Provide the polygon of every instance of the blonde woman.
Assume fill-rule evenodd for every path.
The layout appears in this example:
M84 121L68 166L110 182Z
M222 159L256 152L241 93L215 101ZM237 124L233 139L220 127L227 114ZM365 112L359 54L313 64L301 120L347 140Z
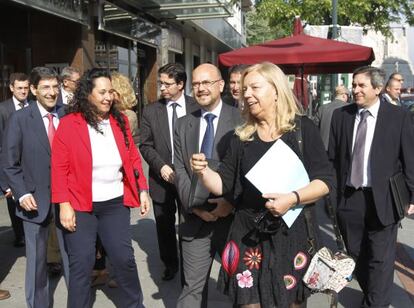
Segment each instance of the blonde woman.
M129 123L134 142L136 145L138 142L138 121L137 116L133 109L137 104L137 99L133 88L130 79L120 73L116 72L111 74L112 84L114 91L114 99L117 105L118 109L127 116Z
M306 300L310 295L310 290L301 282L310 260L307 232L303 211L289 229L280 217L298 203L309 205L328 193L334 176L318 131L311 121L301 114L286 77L276 65L269 63L260 63L247 68L242 75L242 87L244 104L243 115L246 123L236 129L236 133L218 172L211 171L203 153L193 155L191 162L193 170L204 184L213 194L220 195L233 190L237 206L234 220L223 255L223 264L219 279L219 287L223 292L231 297L236 305L246 308L271 307L301 307L306 305ZM283 194L277 192L263 195L245 178L246 174L278 139L283 140L302 161L309 175L310 184L294 192ZM296 138L295 121L300 121L303 139L303 156Z

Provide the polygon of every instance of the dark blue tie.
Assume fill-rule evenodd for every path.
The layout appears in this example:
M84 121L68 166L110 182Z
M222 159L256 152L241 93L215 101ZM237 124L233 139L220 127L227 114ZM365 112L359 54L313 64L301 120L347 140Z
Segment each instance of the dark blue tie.
M213 120L214 120L216 116L214 114L208 113L204 115L204 118L207 122L207 126L203 139L200 152L205 154L206 158L211 158L212 156L214 141L214 129Z

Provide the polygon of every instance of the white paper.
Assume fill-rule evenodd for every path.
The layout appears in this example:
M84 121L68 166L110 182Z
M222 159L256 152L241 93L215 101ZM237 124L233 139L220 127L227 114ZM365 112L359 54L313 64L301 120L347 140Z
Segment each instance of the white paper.
M262 194L267 193L288 193L304 187L309 184L309 177L302 162L296 154L283 140L279 139L272 146L252 168L245 176ZM285 213L282 217L288 227L290 228L302 210L304 205L297 205Z

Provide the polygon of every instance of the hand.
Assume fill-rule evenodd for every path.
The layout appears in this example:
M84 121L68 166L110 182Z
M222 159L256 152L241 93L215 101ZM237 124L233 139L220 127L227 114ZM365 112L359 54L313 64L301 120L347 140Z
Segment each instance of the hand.
M208 222L212 222L216 221L218 217L215 216L210 212L196 208L194 209L193 210L193 214L194 214L198 216L204 221Z
M8 198L12 198L13 196L11 189L7 189L5 193L4 194L5 197Z
M208 199L208 203L215 204L217 204L217 207L212 211L209 213L215 216L220 218L225 217L232 213L233 209L233 205L230 203L225 199L221 197L222 198L218 198Z
M410 204L407 208L406 212L407 216L409 216L413 214L414 214L414 204Z
M147 215L150 209L150 198L147 191L141 191L140 194L140 213L141 217L143 217Z
M28 195L19 202L21 203L19 203L22 208L27 211L36 211L37 209L37 204L33 196L33 195L30 194Z
M207 169L208 165L207 159L203 153L199 153L197 154L193 154L190 160L190 163L192 171L197 174L201 174Z
M60 217L60 221L62 226L67 230L71 232L77 231L76 230L76 216L75 212L71 206L69 202L62 202L64 203L60 203L60 211L59 209Z
M173 169L168 165L164 165L161 169L160 172L161 176L166 182L174 184L175 173Z
M262 197L269 200L265 203L265 207L275 216L278 217L284 215L292 206L296 204L296 198L295 194L291 193L284 194L274 193L270 193L266 194L263 194Z

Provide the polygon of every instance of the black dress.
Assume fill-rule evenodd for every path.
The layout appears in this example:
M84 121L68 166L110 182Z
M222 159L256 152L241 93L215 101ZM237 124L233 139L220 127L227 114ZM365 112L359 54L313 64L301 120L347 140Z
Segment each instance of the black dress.
M308 252L310 246L307 241L307 231L303 211L289 229L280 218L270 218L277 227L277 232L269 233L259 232L254 220L261 212L265 211L264 205L266 200L262 198L260 193L244 176L276 141L268 142L261 141L256 134L253 141L247 142L242 142L235 136L222 163L219 172L223 182L223 193L234 190L237 206L234 220L230 230L227 243L222 255L222 266L219 277L218 288L224 293L230 296L237 305L260 303L263 308L272 307L288 307L290 303L297 301L304 301L312 292L301 282L311 258ZM294 132L285 133L281 138L302 160L311 180L319 179L323 181L330 187L333 179L333 172L317 129L309 119L302 117L303 159Z

